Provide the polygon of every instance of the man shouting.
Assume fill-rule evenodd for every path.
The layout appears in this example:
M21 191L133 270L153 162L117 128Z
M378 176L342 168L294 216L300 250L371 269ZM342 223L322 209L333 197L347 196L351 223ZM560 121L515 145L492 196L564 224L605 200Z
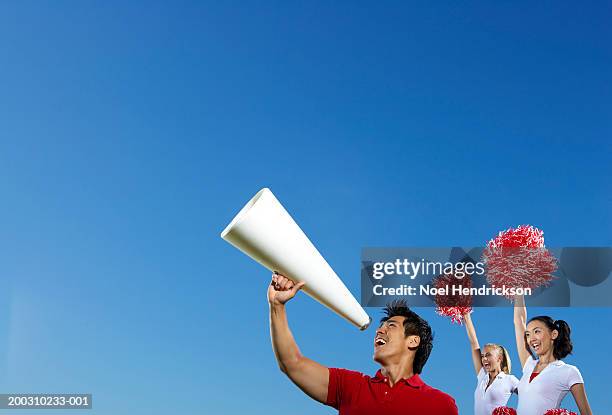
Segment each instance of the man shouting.
M419 376L433 348L433 338L431 328L428 323L408 308L405 302L397 301L390 304L384 309L386 317L382 318L374 340L374 359L381 367L374 377L350 370L326 367L302 355L289 328L285 305L303 287L304 283L295 284L281 274L274 273L268 291L268 300L270 307L270 326L272 346L280 369L305 393L313 399L337 409L340 415L374 415L378 414L399 415L457 415L458 411L454 399L448 395L425 384Z

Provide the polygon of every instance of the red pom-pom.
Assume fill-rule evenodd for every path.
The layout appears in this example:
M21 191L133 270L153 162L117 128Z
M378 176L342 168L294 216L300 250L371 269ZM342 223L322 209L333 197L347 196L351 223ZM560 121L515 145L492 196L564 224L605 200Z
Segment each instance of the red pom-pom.
M544 243L543 231L530 225L519 225L516 229L512 228L499 232L498 236L488 242L487 247L503 247L526 248L541 248L545 246Z
M472 284L469 276L459 279L451 273L438 276L433 280L433 284L437 289L444 288L448 291L448 295L435 295L436 311L439 315L451 318L452 323L462 324L464 314L472 313L472 296L468 295L452 294L453 286L465 288L471 288Z
M517 415L517 413L515 409L505 406L501 407L498 407L493 410L492 415Z
M567 410L567 409L558 408L556 409L550 409L546 411L544 415L577 415L575 412Z
M489 241L483 255L483 261L486 267L487 281L492 287L500 287L529 288L534 289L544 285L548 285L553 278L552 274L557 268L556 258L545 248L544 243L543 231L529 225L520 225L515 229L511 228L499 233L497 237Z

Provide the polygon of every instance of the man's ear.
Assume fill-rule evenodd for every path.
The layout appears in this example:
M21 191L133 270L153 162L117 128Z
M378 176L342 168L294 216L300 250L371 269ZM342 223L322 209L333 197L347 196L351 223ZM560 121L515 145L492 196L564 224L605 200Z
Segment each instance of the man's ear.
M407 337L406 338L407 344L409 349L412 350L416 350L420 344L420 337L416 335L411 335Z

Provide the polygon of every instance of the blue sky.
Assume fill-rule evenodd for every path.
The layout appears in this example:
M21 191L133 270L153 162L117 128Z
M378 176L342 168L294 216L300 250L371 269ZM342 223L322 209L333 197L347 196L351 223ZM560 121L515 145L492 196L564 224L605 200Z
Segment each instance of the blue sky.
M219 238L219 233L239 209L258 189L269 186L359 299L359 254L363 246L477 246L507 227L527 223L543 228L549 246L611 246L612 67L610 5L562 2L534 4L444 3L433 5L392 2L378 6L365 2L114 2L13 2L0 5L1 92L0 97L0 282L0 392L93 392L95 409L86 413L147 414L335 413L303 396L276 368L269 341L266 293L269 273ZM361 333L303 294L289 305L290 323L304 354L324 364L373 373L371 330ZM576 353L567 360L581 369L594 413L600 413L608 402L601 374L612 370L604 351L612 335L595 322L611 320L611 309L530 309L565 319L572 325ZM451 325L428 309L418 310L436 330L436 342L423 379L456 397L461 413L470 413L475 383L463 328ZM508 309L482 309L473 314L481 340L501 342L514 350L512 322ZM377 319L381 311L367 310Z

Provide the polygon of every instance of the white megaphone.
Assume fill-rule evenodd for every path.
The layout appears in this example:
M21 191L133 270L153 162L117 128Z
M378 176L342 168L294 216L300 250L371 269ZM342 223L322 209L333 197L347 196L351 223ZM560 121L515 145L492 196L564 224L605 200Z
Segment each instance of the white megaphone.
M295 283L306 282L303 291L364 331L372 320L323 257L269 189L265 188L257 193L241 210L221 234L222 238L270 270L280 272Z

